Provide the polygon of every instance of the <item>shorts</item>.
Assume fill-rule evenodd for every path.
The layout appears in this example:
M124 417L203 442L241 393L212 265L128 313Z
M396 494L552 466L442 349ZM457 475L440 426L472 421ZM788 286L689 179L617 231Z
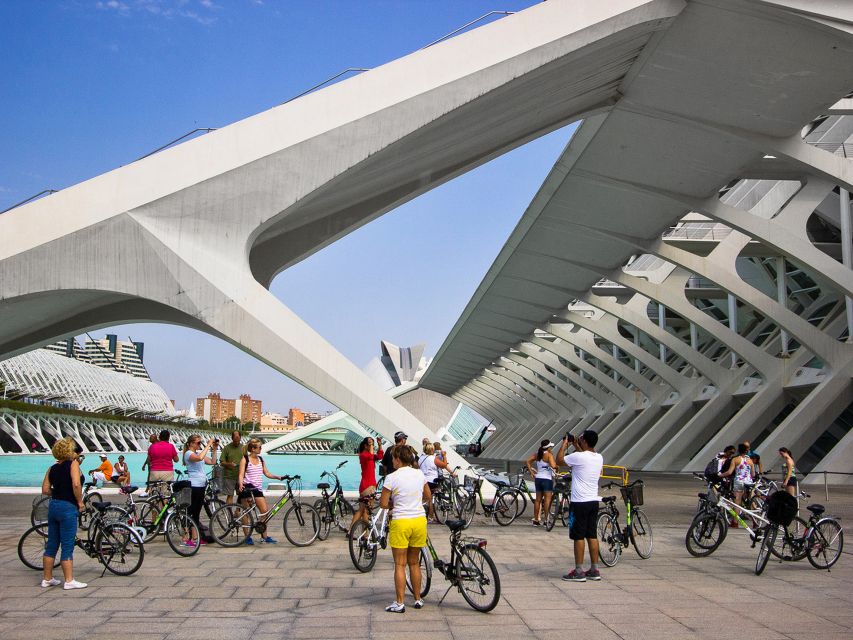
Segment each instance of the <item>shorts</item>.
M376 488L375 484L369 486L365 488L360 491L360 497L372 497L376 492Z
M261 498L265 496L261 490L254 487L245 487L242 491L238 493L238 498L242 500L243 499L247 499L250 497Z
M164 481L172 482L174 478L174 471L149 471L149 482Z
M796 488L797 488L798 484L797 478L796 477L792 477L787 481L786 486L790 486Z
M97 483L100 482L100 483L104 483L108 481L105 476L102 472L97 472L97 471L92 474L92 481Z
M534 478L535 492L538 493L552 493L554 489L554 483L553 479L539 478Z
M753 483L748 483L736 480L733 480L733 491L739 492L740 491L748 491L753 487Z
M427 539L427 523L425 515L420 517L397 519L392 519L389 528L389 543L391 547L399 549L425 547Z
M233 477L222 476L220 483L220 489L219 493L223 494L227 496L231 496L235 494L236 490L237 478Z
M599 505L598 501L591 501L587 502L571 502L569 506L569 537L573 540L581 540L595 538L597 537L596 523L599 510Z
M429 481L428 480L427 484L430 490L431 494L435 493L437 489L439 484L438 480L434 481L431 482Z

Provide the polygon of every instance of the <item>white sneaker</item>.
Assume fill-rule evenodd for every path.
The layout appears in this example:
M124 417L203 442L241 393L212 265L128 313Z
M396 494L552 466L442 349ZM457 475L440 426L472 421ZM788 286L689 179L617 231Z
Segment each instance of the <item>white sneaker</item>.
M413 603L413 607L416 609L420 609L424 607L424 603L425 604L423 599L418 599Z
M80 589L86 588L88 586L87 583L83 583L75 580L69 582L65 582L63 587L65 590Z
M405 604L401 603L395 601L385 608L385 612L404 613L405 611Z
M41 582L41 586L42 588L46 588L59 585L61 582L58 578L53 578L49 580L44 580L44 578Z

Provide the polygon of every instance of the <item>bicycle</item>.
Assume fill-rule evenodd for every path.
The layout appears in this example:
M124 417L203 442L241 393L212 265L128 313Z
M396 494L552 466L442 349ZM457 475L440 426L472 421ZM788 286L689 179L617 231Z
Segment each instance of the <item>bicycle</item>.
M790 524L781 524L777 522L770 522L764 529L762 543L756 560L755 573L759 576L764 570L771 554L776 555L782 561L797 561L806 556L814 568L829 570L838 560L843 550L843 530L837 519L831 516L824 516L825 506L818 504L806 506L812 514L802 535L797 535L790 530ZM777 547L778 535L781 528L783 539Z
M639 508L643 503L643 480L637 480L627 485L621 485L611 482L601 487L605 489L619 487L626 509L626 522L624 531L619 522L619 512L615 504L616 496L605 496L602 500L604 507L596 522L596 530L600 541L599 557L606 566L613 567L621 557L623 548L627 548L630 542L634 547L638 555L643 559L651 557L653 549L653 536L651 524L645 513Z
M284 533L289 542L295 546L304 547L313 543L319 535L321 517L316 509L295 499L293 485L297 485L296 493L299 493L301 476L297 475L292 476L286 475L280 478L286 481L286 490L274 505L265 512L261 513L253 496L248 496L249 505L235 504L225 504L213 513L210 533L217 543L225 547L236 547L244 544L253 531L264 537L266 533L267 524L289 501L291 505L284 515L283 526Z
M498 571L492 559L485 549L487 541L481 538L463 537L461 532L467 526L464 520L458 519L445 522L450 531L451 556L448 561L442 560L438 555L429 537L427 537L427 546L421 549L421 571L422 579L421 598L427 594L431 585L433 567L447 579L450 584L438 604L442 603L450 589L457 587L465 600L473 609L482 612L490 612L499 602L501 589ZM413 593L410 577L407 577L407 587Z
M90 558L96 558L104 567L103 577L107 570L116 575L125 576L135 573L142 565L144 558L144 545L139 532L122 522L105 522L104 513L111 503L93 502L89 528L85 539L77 534L74 544ZM20 538L17 547L18 556L24 565L34 570L42 570L44 553L47 540L47 523L40 523L29 528ZM59 566L60 558L55 556L54 566Z
M493 518L500 526L509 526L516 518L518 514L518 502L515 493L505 488L498 488L491 502L487 503L483 495L482 486L485 478L479 475L465 477L465 490L469 492L467 499L461 506L460 517L465 523L466 529L470 524L476 512L477 501L479 497L479 503L486 518Z
M389 510L380 508L374 515L368 510L368 523L361 519L353 525L349 538L349 551L352 562L356 569L363 573L370 572L375 564L379 549L387 549L387 531L390 518ZM360 498L364 503L368 504L366 498Z
M528 502L535 505L535 495L530 490L524 475L530 472L526 467L522 467L517 475L517 479L515 484L496 482L495 484L499 486L505 486L510 491L514 493L519 504L517 518L522 518L526 510Z
M138 525L145 530L144 542L149 542L162 533L170 547L177 554L186 557L192 556L197 553L202 543L201 536L201 529L198 523L189 513L189 507L191 503L192 489L189 480L181 480L173 483L171 493L157 512L158 502L146 502L140 509Z
M330 533L332 524L342 531L348 531L353 512L352 505L345 499L339 478L336 472L349 462L343 461L331 472L324 471L320 477L329 477L334 479L334 487L330 493L331 484L324 482L318 483L317 488L321 490L322 495L313 505L320 515L320 528L318 534L319 540L326 540Z
M433 511L438 522L442 523L453 517L464 519L463 506L467 504L470 494L460 485L455 475L444 475L439 477L436 488L432 495ZM457 466L452 472L458 471L461 467Z
M546 531L551 531L555 525L558 516L563 526L567 528L569 520L569 510L571 490L571 472L557 475L554 482L554 489L548 511L545 515L544 524ZM542 506L544 511L544 503Z

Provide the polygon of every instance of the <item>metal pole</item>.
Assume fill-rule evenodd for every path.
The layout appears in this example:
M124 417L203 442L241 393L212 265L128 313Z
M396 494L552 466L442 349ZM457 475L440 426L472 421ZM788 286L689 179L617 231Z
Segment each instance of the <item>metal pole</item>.
M780 256L776 258L777 284L777 300L779 304L786 308L788 295L786 277L786 264L784 256ZM787 331L780 328L781 351L781 355L786 358L789 354L789 337Z
M850 269L853 255L853 239L851 239L850 200L848 191L842 188L840 191L840 224L842 251L842 257L844 266ZM845 296L848 335L847 342L853 341L853 300L849 296Z
M665 306L658 302L658 324L660 329L665 331L666 329ZM660 358L661 362L666 362L666 346L662 341L659 345L659 350Z
M828 479L827 471L824 471L824 476L825 494L825 498L827 502L829 500L828 487Z
M737 319L737 312L736 299L734 295L728 293L728 306L729 326L730 330L736 333L738 332ZM731 368L735 368L737 363L737 354L732 349L731 356Z
M691 347L694 351L698 351L698 331L697 327L694 323L690 323L690 341ZM693 370L692 377L697 377L698 373L694 365Z

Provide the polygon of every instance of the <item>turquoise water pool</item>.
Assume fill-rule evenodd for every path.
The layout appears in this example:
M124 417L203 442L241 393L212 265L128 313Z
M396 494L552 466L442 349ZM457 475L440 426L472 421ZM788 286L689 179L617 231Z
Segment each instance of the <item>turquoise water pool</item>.
M353 455L304 455L300 454L274 455L267 454L263 457L269 471L277 475L301 475L304 489L315 489L323 470L333 471L339 462L346 460L347 464L340 470L339 475L344 490L357 490L360 479L360 470L357 457ZM0 486L37 487L41 485L45 472L56 460L49 454L0 455ZM131 473L132 484L144 483L147 476L141 469L146 457L144 453L123 453ZM100 460L97 454L87 454L81 468L86 472L99 466ZM119 454L109 454L110 463L116 463ZM183 465L175 464L176 468L183 469Z

